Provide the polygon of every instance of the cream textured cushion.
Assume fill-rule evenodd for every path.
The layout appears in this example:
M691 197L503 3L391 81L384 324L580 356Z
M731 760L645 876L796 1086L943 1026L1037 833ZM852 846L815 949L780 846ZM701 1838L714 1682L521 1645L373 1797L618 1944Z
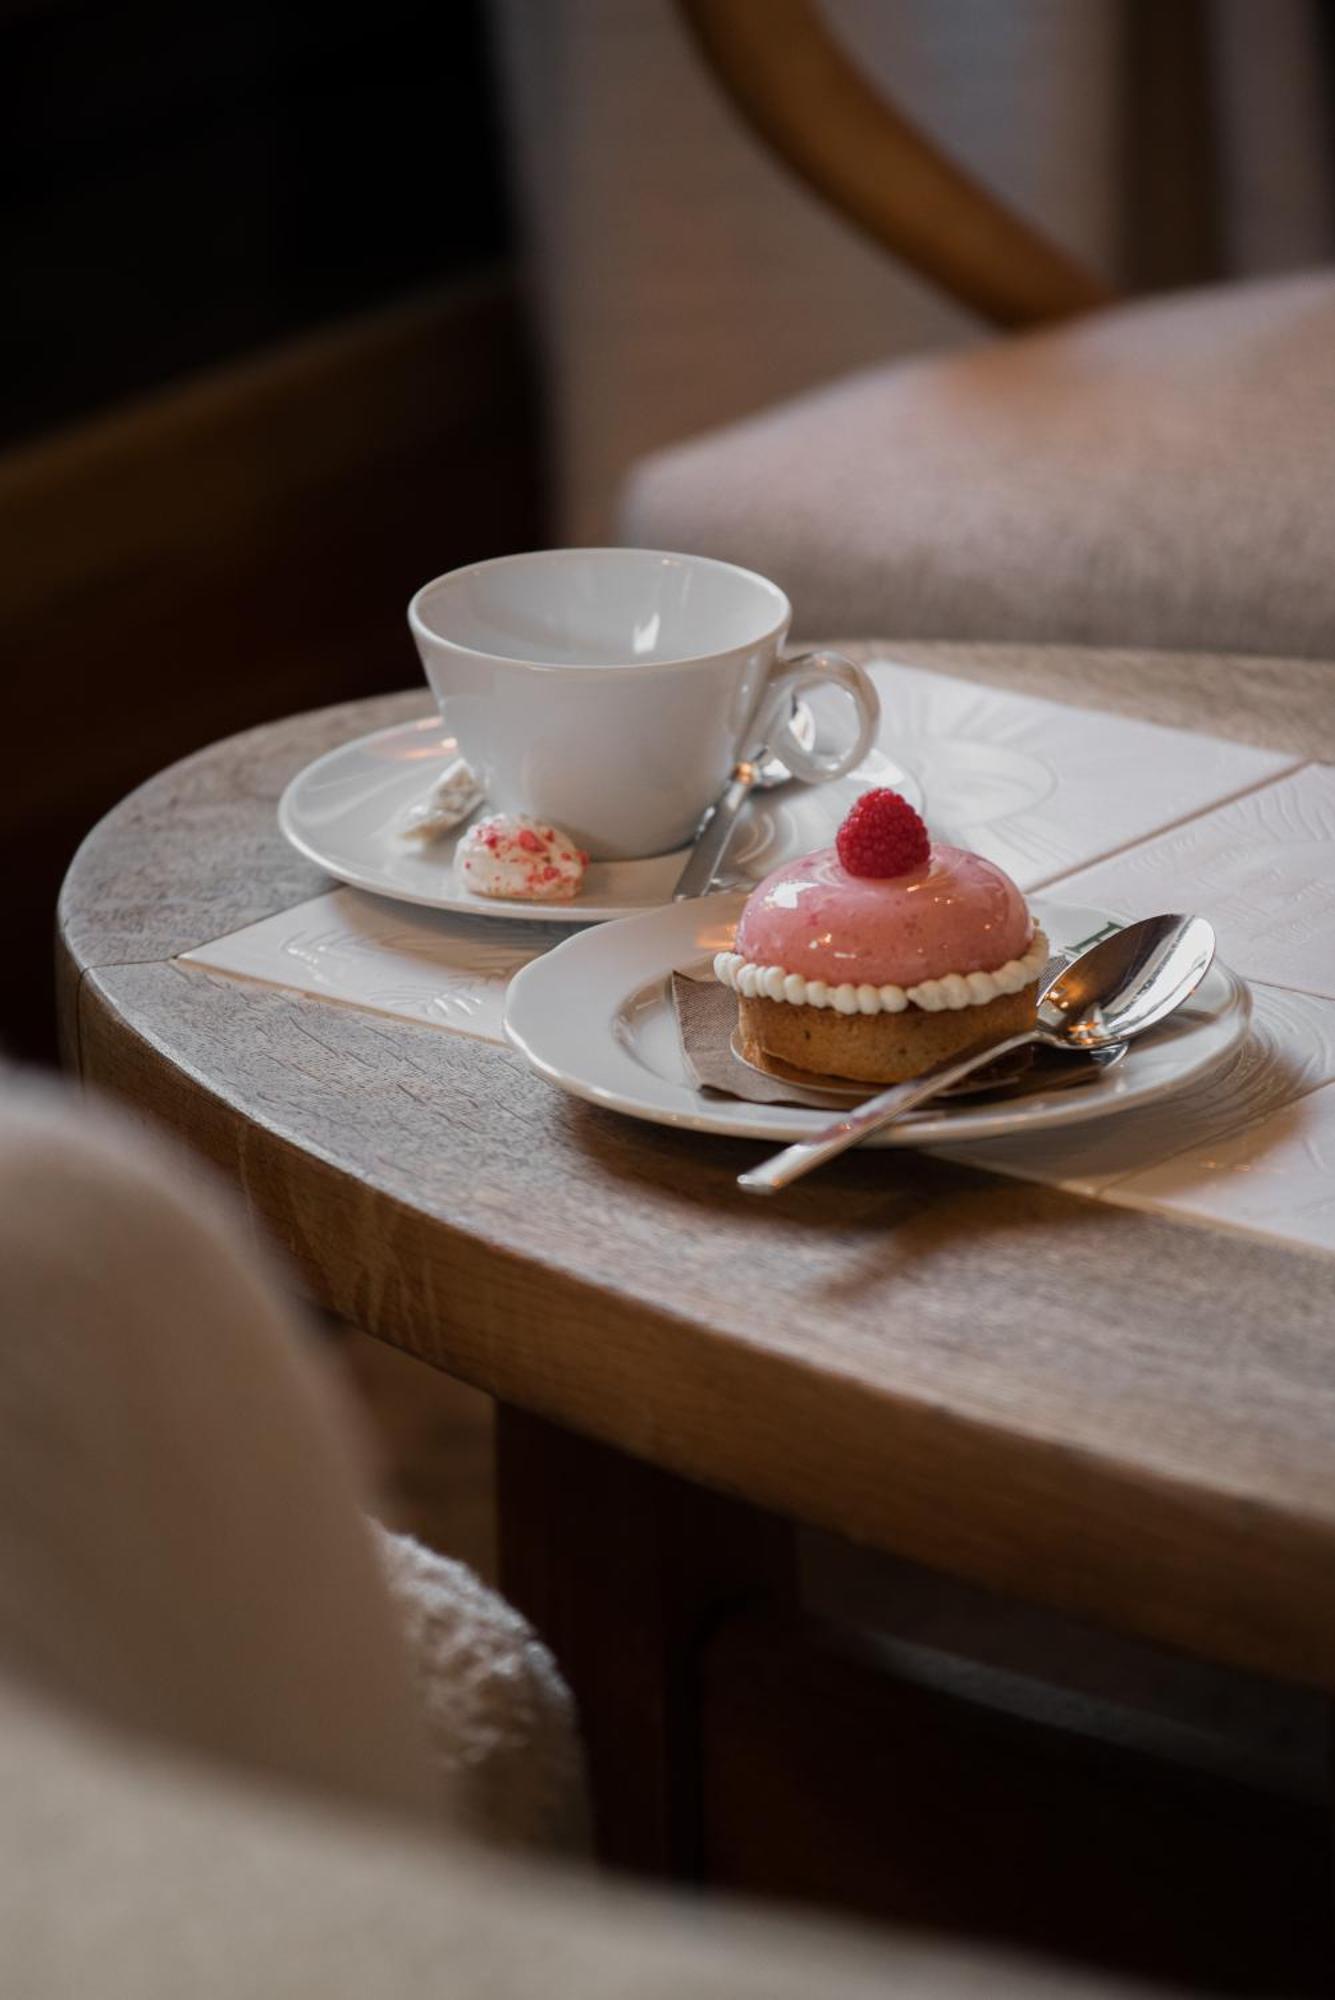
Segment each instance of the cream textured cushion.
M411 1538L379 1530L376 1542L403 1639L444 1811L456 1826L495 1844L579 1855L591 1847L587 1788L573 1697L551 1653L525 1619L462 1563L441 1556Z
M6 2000L814 2000L1128 2000L1149 1990L1085 1971L1037 1964L882 1931L770 1920L694 1896L674 1899L605 1886L592 1872L525 1867L471 1844L414 1838L402 1823L254 1784L143 1748L12 1688L0 1673L0 1983Z
M723 556L771 575L792 596L798 633L894 633L907 636L1078 642L1316 656L1335 654L1335 276L1321 273L1176 296L1108 311L1054 330L860 374L642 462L624 497L621 526L625 541Z
M530 1628L466 1572L404 1541L366 1533L354 1426L278 1286L207 1177L113 1119L0 1069L0 1992L6 2000L237 2000L249 1996L318 1996L320 2000L659 2000L951 1999L1121 1992L1097 1979L807 1924L782 1927L700 1903L613 1891L588 1870L538 1871L442 1828L533 1839L569 1828L581 1796L570 1700Z
M588 1806L572 1700L550 1654L523 1619L461 1565L366 1524L362 1471L369 1455L355 1417L263 1253L247 1242L225 1193L189 1161L65 1094L0 1069L0 1682L7 1678L129 1737L353 1804L428 1818L511 1845L579 1847Z

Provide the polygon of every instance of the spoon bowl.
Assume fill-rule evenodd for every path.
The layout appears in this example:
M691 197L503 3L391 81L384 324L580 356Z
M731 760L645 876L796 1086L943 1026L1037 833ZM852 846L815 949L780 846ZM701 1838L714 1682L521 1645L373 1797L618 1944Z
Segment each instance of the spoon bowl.
M1065 1045L1085 1050L1131 1040L1168 1017L1196 990L1213 960L1216 942L1213 929L1204 918L1167 914L1141 920L1103 937L1058 971L1039 996L1038 1027Z
M1085 1055L1124 1047L1178 1010L1197 988L1213 961L1216 935L1203 917L1166 914L1140 920L1099 939L1057 971L1040 993L1035 1027L939 1065L923 1075L877 1094L809 1140L798 1142L738 1178L738 1186L748 1193L768 1194L786 1186L1012 1050L1036 1044L1061 1051Z

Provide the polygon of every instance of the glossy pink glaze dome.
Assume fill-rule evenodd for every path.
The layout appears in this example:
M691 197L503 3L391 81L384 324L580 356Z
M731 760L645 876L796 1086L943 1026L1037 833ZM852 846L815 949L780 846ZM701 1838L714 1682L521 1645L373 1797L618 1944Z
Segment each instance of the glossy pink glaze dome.
M835 983L909 986L954 972L991 971L1024 954L1033 937L1033 924L1021 893L1000 868L973 852L934 842L926 865L892 879L851 876L831 846L777 869L757 886L744 907L734 947L745 959Z

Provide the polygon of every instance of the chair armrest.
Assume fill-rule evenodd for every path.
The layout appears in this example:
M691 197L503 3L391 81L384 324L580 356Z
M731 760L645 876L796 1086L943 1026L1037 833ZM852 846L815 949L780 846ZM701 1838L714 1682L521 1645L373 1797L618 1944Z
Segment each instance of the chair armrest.
M762 8L747 0L677 0L678 7L719 81L743 115L793 171L878 242L958 299L1001 326L1018 327L1064 318L1106 304L1114 296L1109 287L1001 203L872 89L829 31L814 0L771 0Z

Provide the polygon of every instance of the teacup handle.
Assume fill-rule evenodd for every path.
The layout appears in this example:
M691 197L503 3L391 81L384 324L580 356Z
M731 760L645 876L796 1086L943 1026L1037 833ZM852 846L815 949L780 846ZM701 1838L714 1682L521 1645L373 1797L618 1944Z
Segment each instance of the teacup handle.
M814 651L776 664L750 733L752 755L762 749L781 760L797 780L813 784L842 777L860 763L876 740L881 710L874 685L861 665L836 651ZM823 685L835 685L851 696L859 722L853 741L845 750L824 753L802 744L793 727L794 702L802 692Z

